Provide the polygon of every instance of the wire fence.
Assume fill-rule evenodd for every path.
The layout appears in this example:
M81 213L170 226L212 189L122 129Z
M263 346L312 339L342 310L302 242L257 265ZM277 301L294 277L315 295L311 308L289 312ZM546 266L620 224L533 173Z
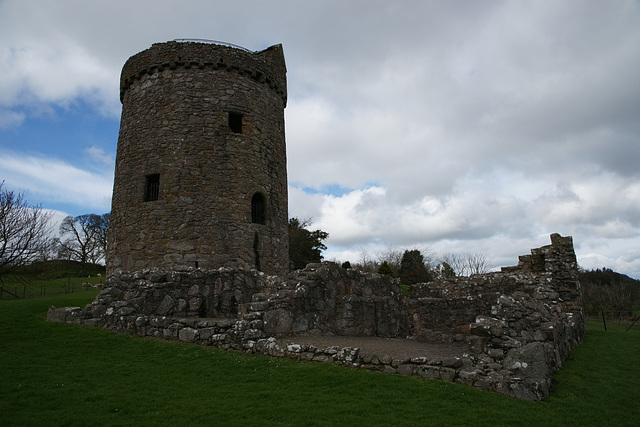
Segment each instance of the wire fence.
M635 326L640 328L640 316L636 312L622 311L610 311L601 310L599 313L589 312L584 315L587 320L602 322L605 332L607 329L607 323L630 324L626 331Z
M102 288L102 283L87 283L89 282L78 283L70 280L65 284L58 284L36 285L31 284L18 286L0 286L0 300L4 300L21 299L43 297L63 294L67 294L82 291L87 291L93 288Z

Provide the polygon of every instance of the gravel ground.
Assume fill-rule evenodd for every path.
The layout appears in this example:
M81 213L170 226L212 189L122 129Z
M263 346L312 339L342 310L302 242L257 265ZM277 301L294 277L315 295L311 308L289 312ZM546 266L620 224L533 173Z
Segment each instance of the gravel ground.
M380 356L387 355L391 356L395 359L406 359L416 357L425 357L442 360L459 356L468 351L467 344L460 342L444 342L440 343L432 342L420 342L411 340L373 337L331 336L291 336L278 340L283 343L293 343L303 345L313 345L319 348L325 348L333 346L346 347L358 347L361 354L375 355Z

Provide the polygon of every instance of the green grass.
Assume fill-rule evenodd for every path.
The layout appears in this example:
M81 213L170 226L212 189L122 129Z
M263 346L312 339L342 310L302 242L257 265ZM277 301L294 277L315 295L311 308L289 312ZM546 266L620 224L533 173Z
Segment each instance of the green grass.
M100 265L88 264L85 269L85 277L79 276L80 266L79 262L58 260L31 264L25 269L25 273L4 278L0 286L10 294L3 292L2 299L15 299L15 296L29 298L56 295L84 291L82 284L86 282L94 285L104 283L105 267Z
M45 322L44 317L49 306L81 306L93 299L97 290L42 298L0 302L0 342L2 346L0 369L0 425L328 425L545 425L570 426L637 425L640 418L640 327L635 327L625 334L626 325L609 324L606 333L598 323L589 323L586 342L574 351L556 377L559 382L554 393L544 402L526 402L456 384L356 370L323 363L303 362L230 352L178 342L127 336L89 327Z

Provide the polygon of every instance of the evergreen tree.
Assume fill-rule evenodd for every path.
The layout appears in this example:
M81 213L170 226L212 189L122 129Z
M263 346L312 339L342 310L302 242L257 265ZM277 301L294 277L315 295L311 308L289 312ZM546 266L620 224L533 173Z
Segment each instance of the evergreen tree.
M328 233L321 230L311 231L307 229L311 224L311 219L300 220L292 217L289 221L289 257L290 265L293 270L304 268L307 264L321 262L323 258L322 251L327 248L322 242L328 237Z
M431 280L431 275L424 263L424 258L419 250L406 250L403 255L400 268L399 275L402 284L408 285L427 282Z
M378 273L384 275L391 276L389 277L393 277L395 276L393 270L387 261L383 261L380 265L378 269Z
M441 266L440 273L443 278L452 278L456 276L455 270L451 267L451 265L446 262L442 262Z

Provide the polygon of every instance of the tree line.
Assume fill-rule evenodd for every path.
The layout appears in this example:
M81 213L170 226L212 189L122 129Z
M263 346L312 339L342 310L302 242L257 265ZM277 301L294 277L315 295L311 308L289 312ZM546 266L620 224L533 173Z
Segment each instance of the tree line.
M609 318L628 319L637 316L637 312L640 311L640 281L636 280L607 268L601 269L589 270L581 270L579 273L579 281L581 285L583 293L583 304L586 316L597 317L603 315Z
M371 273L377 273L399 278L402 284L407 285L426 282L439 278L449 278L474 274L482 274L488 272L492 265L491 259L482 253L470 252L463 254L445 254L437 258L427 250L411 249L403 250L397 247L390 247L373 256L364 249L361 250L359 260L353 263L349 261L340 262L344 268L352 268ZM309 218L305 219L291 218L289 222L289 252L291 269L302 269L309 263L317 263L323 260L322 251L326 249L323 241L328 238L328 233L321 230L309 230L313 220Z
M17 193L6 188L4 182L0 182L0 284L8 277L21 278L24 274L25 268L34 262L58 259L79 261L81 268L80 275L84 275L87 263L103 263L106 252L107 236L110 214L87 214L74 217L68 215L59 226L59 236L55 236L51 222L52 214L43 210L41 205L32 205L27 202L22 193Z
M462 254L448 253L437 256L428 249L402 249L395 246L391 246L374 254L361 248L359 260L353 264L348 264L354 268L368 272L375 272L393 277L399 278L403 285L428 282L437 279L445 279L462 276L469 276L475 274L483 274L489 272L492 266L492 261L486 254L478 252L467 252Z

